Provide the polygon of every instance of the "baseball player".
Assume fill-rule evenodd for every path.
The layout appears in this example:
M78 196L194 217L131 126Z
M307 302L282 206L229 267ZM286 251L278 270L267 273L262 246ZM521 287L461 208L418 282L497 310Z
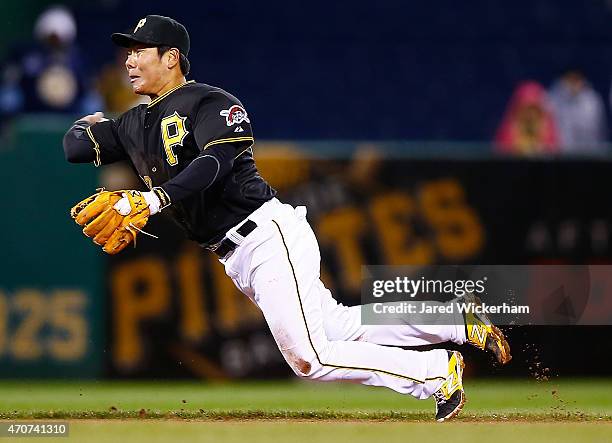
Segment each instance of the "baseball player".
M275 197L276 193L258 173L253 156L253 135L250 116L237 98L220 88L188 80L190 39L184 26L169 17L148 15L137 23L131 34L112 33L112 42L127 49L126 69L135 93L150 96L150 104L137 106L112 121L98 113L80 118L64 136L64 151L68 162L92 162L97 166L127 159L149 190L102 191L74 206L72 215L88 235L108 253L116 253L136 239L150 217L162 211L179 223L188 237L216 254L235 285L259 307L284 358L298 376L311 380L330 381L339 380L389 388L421 399L435 397L437 421L445 421L457 415L465 402L462 380L463 360L459 352L440 349L423 352L405 350L398 347L451 341L460 344L467 342L493 352L502 364L510 360L509 347L502 333L483 316L469 315L448 326L367 326L360 323L360 306L346 307L336 302L320 280L320 257L318 243L306 217L306 208L283 204Z

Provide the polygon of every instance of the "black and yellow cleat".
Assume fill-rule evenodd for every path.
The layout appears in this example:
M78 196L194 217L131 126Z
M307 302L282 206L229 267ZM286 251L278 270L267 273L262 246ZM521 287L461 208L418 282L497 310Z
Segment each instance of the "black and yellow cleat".
M439 422L443 422L449 420L458 415L466 401L466 397L463 388L463 372L464 364L462 355L457 351L447 351L449 358L449 372L441 387L433 394L436 404L436 414L435 419Z
M492 324L486 314L482 314L466 311L464 315L465 319L466 333L466 337L469 343L480 349L486 349L492 352L500 364L505 365L512 359L510 352L510 347L504 335L499 328ZM469 304L482 305L481 300L473 294L469 293L464 296L464 302Z

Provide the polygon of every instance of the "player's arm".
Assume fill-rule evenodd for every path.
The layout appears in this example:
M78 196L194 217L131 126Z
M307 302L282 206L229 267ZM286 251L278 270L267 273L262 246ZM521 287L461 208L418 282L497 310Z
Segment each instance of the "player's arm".
M121 144L117 134L117 121L105 119L101 111L97 113L83 117L76 121L66 133L63 140L63 145L65 156L67 161L73 163L86 163L93 162L95 166L112 163L126 158L126 154Z
M173 178L154 190L162 201L162 206L166 206L173 202L179 201L194 193L202 191L206 189L224 177L232 170L237 148L234 144L228 143L217 145L212 149L204 151L189 164L183 171Z
M236 150L245 147L228 143L216 145L214 149L205 151L197 157L179 174L159 187L154 187L151 191L142 193L149 207L150 215L154 215L174 202L180 201L190 195L206 189L229 173L233 166ZM130 213L130 206L127 198L123 198L114 206L120 213L125 215Z

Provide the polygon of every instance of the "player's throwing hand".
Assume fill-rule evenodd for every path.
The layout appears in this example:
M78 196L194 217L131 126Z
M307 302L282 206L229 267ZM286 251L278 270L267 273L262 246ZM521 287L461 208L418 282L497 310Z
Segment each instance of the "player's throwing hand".
M88 124L92 125L99 122L108 121L108 119L104 118L104 114L101 112L96 112L96 113L85 116L79 119L79 121L83 121L88 123Z

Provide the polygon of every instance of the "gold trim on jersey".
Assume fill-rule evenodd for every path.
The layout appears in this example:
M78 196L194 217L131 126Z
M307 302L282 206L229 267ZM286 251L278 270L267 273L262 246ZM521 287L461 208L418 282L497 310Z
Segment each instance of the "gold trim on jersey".
M98 167L101 165L100 150L100 146L94 137L90 126L89 126L87 127L86 128L86 132L90 139L94 145L94 147L93 148L96 154L96 157L94 161L94 166Z
M252 151L253 144L250 145L250 146L242 151L237 155L234 157L234 161L235 160L239 157L246 152L250 150Z
M172 93L186 85L190 84L195 83L195 80L191 80L184 83L178 85L171 89L167 91L163 94L151 101L146 107L150 107L156 104L163 99Z
M243 137L238 137L228 138L218 139L210 142L205 145L203 149L204 150L213 145L225 143L227 143L245 141L249 141L254 142L254 138L252 137L247 136Z

